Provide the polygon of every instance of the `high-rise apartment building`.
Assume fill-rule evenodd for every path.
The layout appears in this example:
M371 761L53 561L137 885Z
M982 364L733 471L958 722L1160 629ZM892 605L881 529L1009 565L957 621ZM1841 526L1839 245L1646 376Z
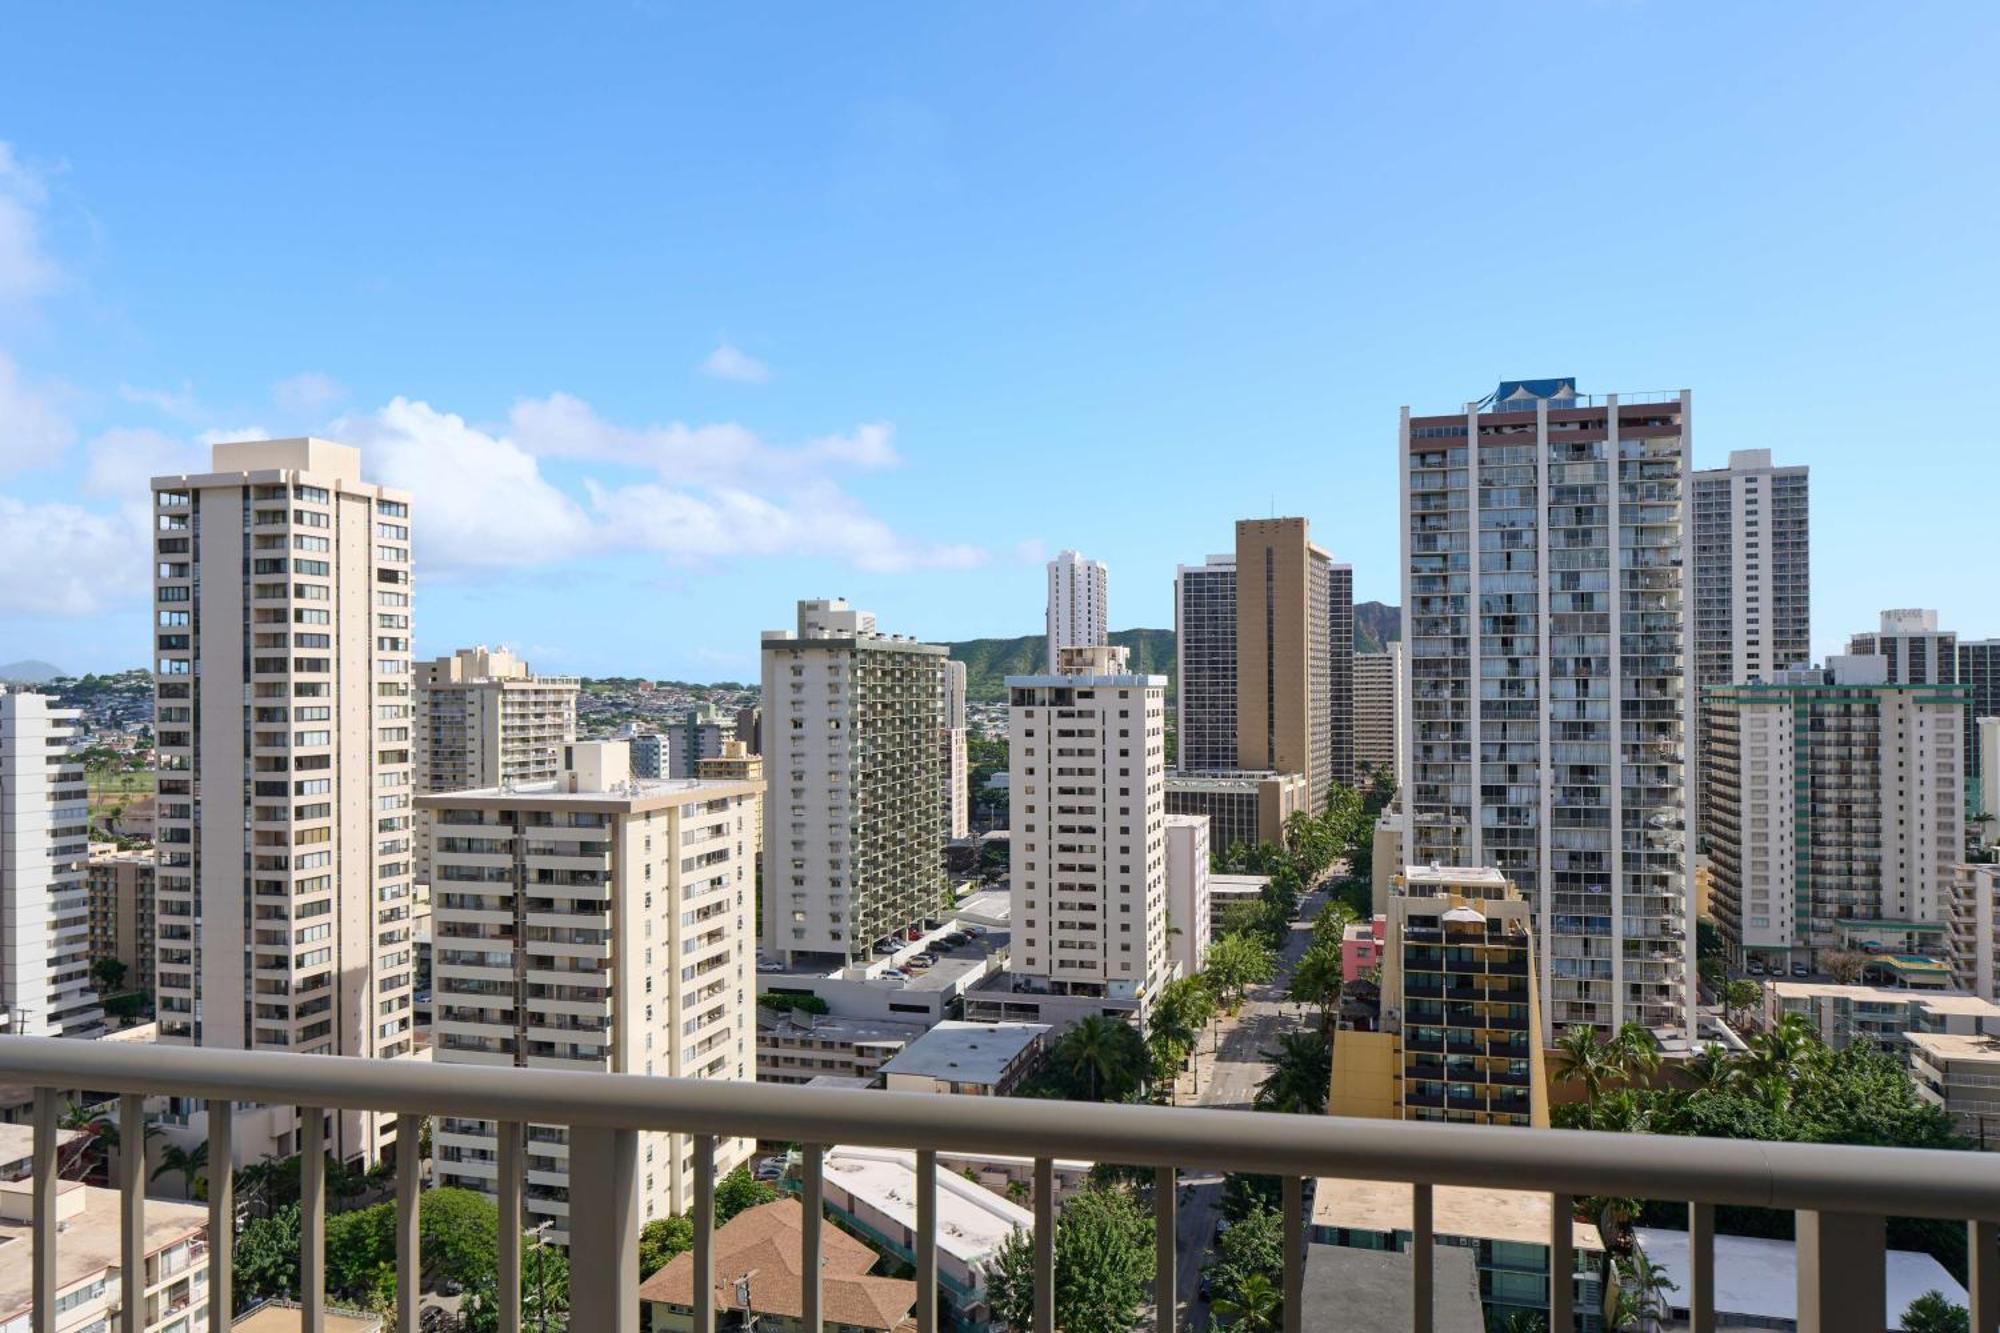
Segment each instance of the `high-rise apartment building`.
M1963 854L1962 687L1888 682L1882 656L1833 657L1825 668L1779 671L1766 683L1733 685L1709 691L1714 727L1705 821L1712 874L1711 911L1734 954L1768 964L1817 963L1824 952L1870 946L1896 953L1942 954L1951 867Z
M1848 654L1885 657L1888 684L1957 684L1958 646L1956 633L1939 630L1937 611L1928 609L1908 608L1882 611L1879 630L1851 635Z
M1975 784L1968 793L1982 798L1977 808L1983 808L2000 798L2000 791L1993 791L1984 780L1985 743L1978 724L1980 719L2000 717L2000 638L1958 642L1956 682L1968 688L1969 696L1965 736L1965 770L1968 781Z
M1970 816L1975 822L1974 831L1983 846L2000 846L2000 716L1986 716L1977 719L1973 729L1980 746L1980 763L1977 779L1978 800Z
M91 985L89 900L85 879L88 850L88 795L82 763L71 754L79 711L52 707L48 696L0 687L0 1003L8 1034L85 1037L102 1034L105 1018Z
M944 728L943 647L877 631L875 616L836 599L800 601L796 630L766 631L762 639L762 689L769 810L765 823L763 947L789 961L805 958L840 966L869 959L877 945L898 937L937 911L945 882L940 829L944 825L940 733Z
M1237 768L1237 716L1236 569L1233 555L1210 555L1204 565L1178 567L1175 586L1177 673L1177 770L1185 774L1226 772Z
M749 705L736 709L734 739L744 744L749 754L758 755L762 753L762 708L756 705Z
M704 781L726 781L755 783L762 792L764 781L764 762L761 755L749 749L743 740L732 740L724 743L721 756L702 760L699 765L697 776ZM764 800L757 802L752 842L756 865L760 867L764 843Z
M410 496L363 481L359 451L321 439L216 444L210 473L155 477L157 804L157 1005L161 1043L392 1058L412 1049L410 901L414 871L414 707L411 660ZM259 1117L239 1117L236 1148L243 1161L298 1151L296 1115L278 1107ZM343 1160L372 1160L393 1117L344 1110L330 1115L328 1147Z
M947 658L943 663L944 727L940 734L941 776L944 785L943 812L945 821L943 831L947 840L969 837L969 772L967 692L967 672L965 663Z
M1955 983L1959 988L1981 998L2000 1003L2000 863L1961 863L1951 867L1947 913L1947 955L1952 965Z
M151 995L155 988L156 944L155 861L152 849L121 850L109 845L91 845L86 877L89 918L89 957L93 964L100 958L117 960L126 970L121 989Z
M661 732L661 770L655 776L663 778L689 778L695 776L702 760L719 757L726 742L734 739L735 717L706 702L695 705L684 717L667 725Z
M1047 670L1055 672L1061 648L1098 646L1108 642L1108 570L1102 562L1085 558L1074 550L1065 550L1047 564L1046 648Z
M1356 771L1355 708L1355 618L1353 596L1353 570L1350 564L1330 563L1328 569L1329 600L1327 642L1328 729L1330 749L1329 784L1353 784Z
M422 796L418 804L434 818L435 1062L599 1071L730 1081L752 1080L755 1061L752 996L753 842L760 790L756 781L634 780L627 743L572 743L560 774L552 780ZM690 1136L643 1133L639 1175L640 1222L687 1211L694 1202L695 1174ZM445 1116L434 1128L434 1169L438 1183L496 1192L497 1125L489 1121ZM563 1126L529 1125L527 1145L528 1194L529 1225L551 1222L556 1244L567 1242L567 1132ZM749 1156L750 1139L719 1142L717 1168L725 1173Z
M1775 670L1811 663L1809 477L1806 466L1773 466L1770 450L1731 451L1727 467L1697 470L1693 475L1693 625L1698 714L1697 718L1695 788L1698 810L1702 778L1700 756L1706 752L1708 720L1705 692L1716 687L1762 680Z
M1497 867L1516 885L1534 912L1547 1020L1556 1030L1582 1023L1609 1030L1627 1021L1692 1031L1692 951L1685 947L1694 872L1688 826L1685 720L1693 713L1692 638L1684 600L1690 541L1688 396L1580 398L1572 380L1512 381L1458 413L1402 417L1404 642L1409 662L1405 863Z
M1237 764L1240 769L1303 773L1313 810L1322 808L1335 777L1333 674L1331 624L1335 596L1333 566L1327 552L1311 543L1308 522L1302 518L1242 519L1236 524ZM1338 775L1344 782L1352 773L1350 740L1348 765ZM1349 655L1351 659L1351 585L1349 581Z
M1379 1003L1364 1029L1343 1031L1335 1042L1329 1113L1360 1117L1548 1127L1532 913L1511 883L1497 869L1407 867L1391 887L1382 924Z
M1401 686L1403 671L1403 644L1392 640L1378 653L1354 655L1354 783L1365 784L1379 774L1398 775L1402 721Z
M576 703L581 681L575 676L537 676L528 664L506 650L480 646L414 665L418 724L417 774L420 793L550 780L560 769L564 746L576 739Z
M1164 794L1164 677L1130 673L1125 649L1100 646L1065 649L1056 673L1009 677L1012 971L1045 981L1051 994L1140 1000L1142 1008L1172 972L1167 941L1168 894Z

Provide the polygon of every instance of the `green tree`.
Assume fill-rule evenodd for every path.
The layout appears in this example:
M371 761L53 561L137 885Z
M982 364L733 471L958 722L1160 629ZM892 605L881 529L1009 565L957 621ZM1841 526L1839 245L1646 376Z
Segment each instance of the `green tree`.
M1344 979L1343 945L1335 938L1317 938L1307 949L1293 971L1288 988L1288 997L1295 1002L1316 1007L1319 1011L1321 1032L1330 1040L1338 1015Z
M1094 1186L1071 1197L1058 1214L1055 1241L1055 1323L1067 1333L1129 1333L1155 1270L1150 1217L1129 1192L1116 1186ZM1002 1246L988 1274L988 1296L996 1317L1012 1330L1033 1328L1034 1272L1032 1243L1025 1232L1016 1231Z
M1151 1068L1151 1059L1137 1030L1122 1020L1095 1013L1079 1020L1063 1033L1052 1052L1056 1066L1067 1075L1078 1096L1091 1101L1122 1101L1134 1091Z
M1316 1032L1296 1032L1282 1034L1278 1051L1260 1051L1260 1055L1271 1067L1271 1071L1258 1086L1253 1105L1259 1110L1299 1114L1324 1114L1329 1096L1332 1060L1331 1047L1323 1035Z
M1233 1221L1214 1246L1214 1258L1205 1272L1217 1301L1242 1299L1260 1281L1275 1284L1282 1280L1284 1251L1283 1218L1272 1201L1261 1198L1233 1216ZM1274 1178L1259 1178L1276 1185Z
M1971 1333L1970 1313L1966 1307L1951 1302L1941 1291L1933 1290L1924 1293L1911 1302L1903 1314L1900 1325L1904 1333Z
M816 994L797 994L781 992L767 992L757 995L757 1006L779 1012L793 1011L816 1015L829 1014L829 1007L826 1000Z
M1248 986L1267 983L1274 974L1276 963L1274 953L1264 941L1250 934L1238 932L1222 935L1210 949L1207 968L1204 972L1220 1003L1232 1013L1239 1008Z
M1211 1308L1226 1326L1248 1333L1268 1333L1279 1326L1283 1304L1281 1290L1264 1274L1253 1274L1237 1288L1235 1294L1217 1298Z
M149 1178L155 1182L167 1175L178 1173L182 1178L185 1197L194 1197L196 1180L205 1170L208 1159L208 1143L204 1141L189 1149L170 1144L161 1153L159 1163Z
M113 992L121 988L128 971L127 965L114 957L99 957L92 962L90 970L93 986L101 993Z
M254 1219L242 1228L235 1241L235 1260L232 1273L234 1303L238 1308L264 1297L298 1297L299 1288L299 1263L301 1252L300 1211L295 1203L280 1208L267 1217Z
M1617 1050L1600 1039L1594 1029L1578 1024L1566 1030L1556 1041L1556 1073L1559 1078L1580 1084L1584 1093L1584 1102L1587 1107L1599 1101L1608 1085L1621 1076L1621 1067Z
M649 1277L679 1254L692 1249L694 1238L692 1222L686 1216L676 1215L649 1221L641 1231L639 1249L641 1279Z
M715 1225L719 1228L745 1209L773 1201L780 1196L773 1185L755 1179L748 1166L739 1166L717 1184L715 1192Z
M1332 899L1322 906L1313 918L1312 927L1315 942L1329 939L1337 943L1344 939L1347 928L1358 920L1357 912L1348 903Z
M1725 979L1720 988L1720 997L1732 1024L1740 1027L1742 1020L1752 1009L1761 1004L1763 997L1763 987L1751 978Z

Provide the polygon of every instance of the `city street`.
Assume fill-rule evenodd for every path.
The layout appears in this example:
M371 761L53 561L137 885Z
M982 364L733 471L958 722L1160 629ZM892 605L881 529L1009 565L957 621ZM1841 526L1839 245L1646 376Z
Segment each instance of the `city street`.
M1306 1013L1283 999L1292 970L1311 942L1311 918L1328 899L1323 887L1301 899L1301 918L1293 924L1271 983L1250 989L1239 1013L1212 1026L1213 1042L1205 1042L1197 1058L1199 1093L1193 1091L1196 1080L1184 1075L1176 1089L1179 1104L1248 1110L1267 1069L1258 1052L1274 1048L1279 1036L1310 1020ZM1180 1313L1177 1326L1197 1330L1207 1326L1208 1307L1196 1299L1201 1270L1209 1254L1222 1212L1222 1175L1198 1168L1182 1172L1182 1195L1179 1207L1177 1285Z

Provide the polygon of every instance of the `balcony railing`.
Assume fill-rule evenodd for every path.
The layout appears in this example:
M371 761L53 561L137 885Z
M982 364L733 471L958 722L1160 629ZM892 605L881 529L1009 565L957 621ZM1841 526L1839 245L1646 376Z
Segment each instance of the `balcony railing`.
M1303 1319L1304 1180L1324 1176L1408 1183L1412 1190L1412 1329L1431 1328L1435 1186L1522 1190L1551 1195L1549 1328L1572 1328L1573 1201L1595 1196L1689 1201L1691 1270L1682 1277L1693 1329L1715 1328L1714 1207L1736 1205L1796 1210L1798 1322L1800 1329L1878 1328L1885 1303L1885 1218L1909 1216L1969 1222L1973 1329L2000 1326L2000 1158L1990 1154L1721 1140L1264 1114L1238 1111L958 1097L945 1110L936 1095L803 1088L611 1074L414 1063L14 1037L0 1038L0 1081L35 1088L31 1258L35 1333L56 1330L59 1112L69 1088L120 1094L120 1123L138 1123L145 1097L172 1094L209 1102L210 1333L228 1329L233 1260L232 1109L239 1102L302 1108L301 1326L326 1327L324 1109L370 1110L398 1115L395 1327L418 1329L418 1132L424 1115L498 1122L500 1330L518 1333L526 1124L568 1128L572 1329L638 1333L639 1132L692 1134L697 1167L694 1206L695 1330L715 1329L714 1150L718 1137L803 1143L802 1331L822 1331L823 1153L837 1143L914 1151L918 1333L938 1333L937 1154L1009 1154L1034 1159L1034 1333L1054 1333L1055 1159L1077 1159L1154 1168L1159 1291L1176 1291L1178 1170L1197 1167L1280 1177L1285 1221L1284 1330L1298 1333ZM144 1310L143 1154L119 1156L123 1309ZM1158 1303L1159 1333L1176 1328L1176 1302Z

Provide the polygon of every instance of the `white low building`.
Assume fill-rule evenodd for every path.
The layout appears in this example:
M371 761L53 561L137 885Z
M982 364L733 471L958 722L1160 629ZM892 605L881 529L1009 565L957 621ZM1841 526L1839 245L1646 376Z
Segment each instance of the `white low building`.
M943 1021L913 1040L880 1066L887 1090L894 1092L930 1092L982 1096L1007 1096L1039 1068L1051 1028L1044 1024L1011 1022L985 1023Z
M1714 1238L1715 1317L1718 1328L1744 1327L1783 1330L1797 1329L1798 1279L1796 1245L1794 1241L1718 1234ZM1919 1252L1892 1250L1886 1252L1884 1328L1900 1330L1902 1316L1909 1304L1927 1292L1936 1291L1963 1307L1967 1302L1967 1292L1934 1257ZM1677 1230L1636 1228L1637 1244L1651 1263L1679 1286L1665 1295L1672 1318L1666 1327L1688 1327L1686 1302L1691 1285L1689 1232Z

